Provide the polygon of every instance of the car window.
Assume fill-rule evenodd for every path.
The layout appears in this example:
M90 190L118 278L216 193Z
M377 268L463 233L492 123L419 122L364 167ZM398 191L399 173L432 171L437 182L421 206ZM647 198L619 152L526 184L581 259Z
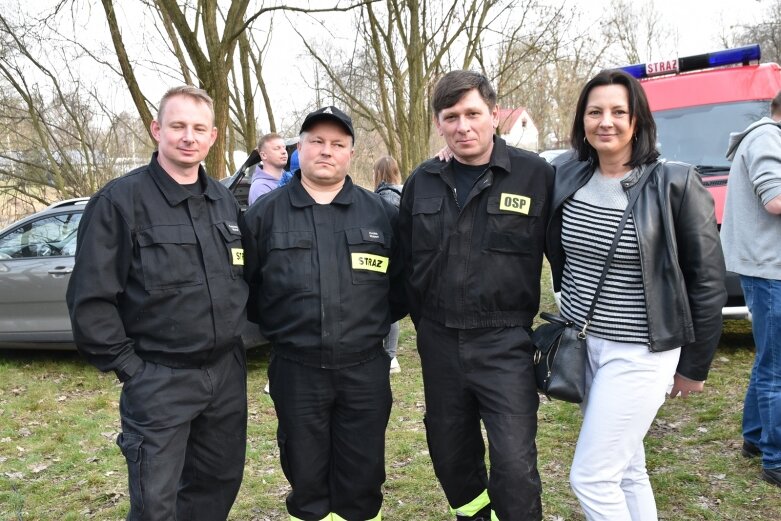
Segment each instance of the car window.
M69 256L75 254L76 239L78 227L82 212L74 212L45 217L26 223L0 237L0 259L10 259L52 256Z

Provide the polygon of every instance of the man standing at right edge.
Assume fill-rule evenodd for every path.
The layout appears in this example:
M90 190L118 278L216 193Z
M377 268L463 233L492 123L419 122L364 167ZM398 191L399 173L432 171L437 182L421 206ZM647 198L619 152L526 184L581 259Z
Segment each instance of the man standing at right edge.
M778 256L781 238L781 91L771 102L771 118L763 117L743 131L731 135L727 156L732 162L729 177L721 234L727 269L739 274L747 305L752 315L752 327L756 348L756 354L745 399L743 415L743 456L750 457L762 456L762 479L781 488L781 261Z
M553 177L552 168L535 154L508 146L495 132L498 122L497 95L483 74L456 70L440 78L431 99L437 128L455 157L447 163L432 158L417 167L405 185L398 219L408 274L409 307L416 327L425 388L427 438L434 469L457 520L532 521L541 519L541 484L536 465L536 437L538 398L533 369L533 349L528 332L538 310L544 237ZM489 437L490 479L484 461L485 450L480 425L481 419Z

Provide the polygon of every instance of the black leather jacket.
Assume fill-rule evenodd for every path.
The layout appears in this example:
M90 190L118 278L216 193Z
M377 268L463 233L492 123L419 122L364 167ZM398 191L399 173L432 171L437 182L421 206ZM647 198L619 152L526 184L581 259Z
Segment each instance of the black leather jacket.
M713 199L703 186L695 168L681 163L662 162L643 187L632 211L637 232L647 312L651 351L663 351L683 347L677 372L685 377L699 381L705 380L720 337L722 322L721 310L726 300L724 260L715 219ZM546 249L552 269L555 289L559 291L566 255L560 242L563 203L589 180L596 166L589 162L570 161L558 167L555 178L551 216L547 228ZM641 175L639 170L623 181L622 185L630 196ZM643 168L654 168L652 163Z

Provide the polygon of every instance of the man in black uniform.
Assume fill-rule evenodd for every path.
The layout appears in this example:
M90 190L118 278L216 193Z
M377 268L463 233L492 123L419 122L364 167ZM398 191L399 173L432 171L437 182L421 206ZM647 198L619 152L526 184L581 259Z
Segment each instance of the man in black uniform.
M510 147L494 133L499 120L495 92L484 75L467 71L452 71L441 78L434 90L432 100L436 126L454 155L448 163L435 158L419 165L406 183L400 207L399 229L404 248L410 313L415 324L425 386L427 439L435 471L457 520L533 521L541 519L540 481L536 466L536 417L538 402L532 359L533 350L528 333L539 304L539 289L546 217L553 177L551 167L535 154ZM490 480L484 462L485 449L480 426L481 418L489 436Z
M242 275L243 253L238 222L241 210L230 192L208 176L200 165L216 138L212 101L206 92L190 86L170 89L162 98L157 118L150 127L159 147L148 165L110 182L89 201L80 224L76 260L66 296L78 350L101 371L114 371L123 384L120 402L122 431L116 441L127 461L131 507L127 520L225 520L242 482L246 440L246 359L240 336L249 292Z
M384 481L384 437L391 406L389 363L382 344L392 322L403 316L403 280L396 233L397 209L375 194L354 185L347 174L353 152L354 133L351 119L336 107L325 107L308 115L301 128L299 149L300 169L285 186L261 198L247 211L243 232L246 254L245 276L250 286L249 315L274 346L269 369L270 388L278 419L278 440L282 468L293 489L287 498L287 508L293 520L365 521L379 519L382 501L381 485Z

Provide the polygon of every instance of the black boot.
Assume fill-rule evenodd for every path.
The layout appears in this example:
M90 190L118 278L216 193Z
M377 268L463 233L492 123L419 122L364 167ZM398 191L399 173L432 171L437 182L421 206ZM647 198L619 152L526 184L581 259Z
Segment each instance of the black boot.
M467 516L457 515L456 521L491 521L491 505L487 505L474 515L472 516Z

